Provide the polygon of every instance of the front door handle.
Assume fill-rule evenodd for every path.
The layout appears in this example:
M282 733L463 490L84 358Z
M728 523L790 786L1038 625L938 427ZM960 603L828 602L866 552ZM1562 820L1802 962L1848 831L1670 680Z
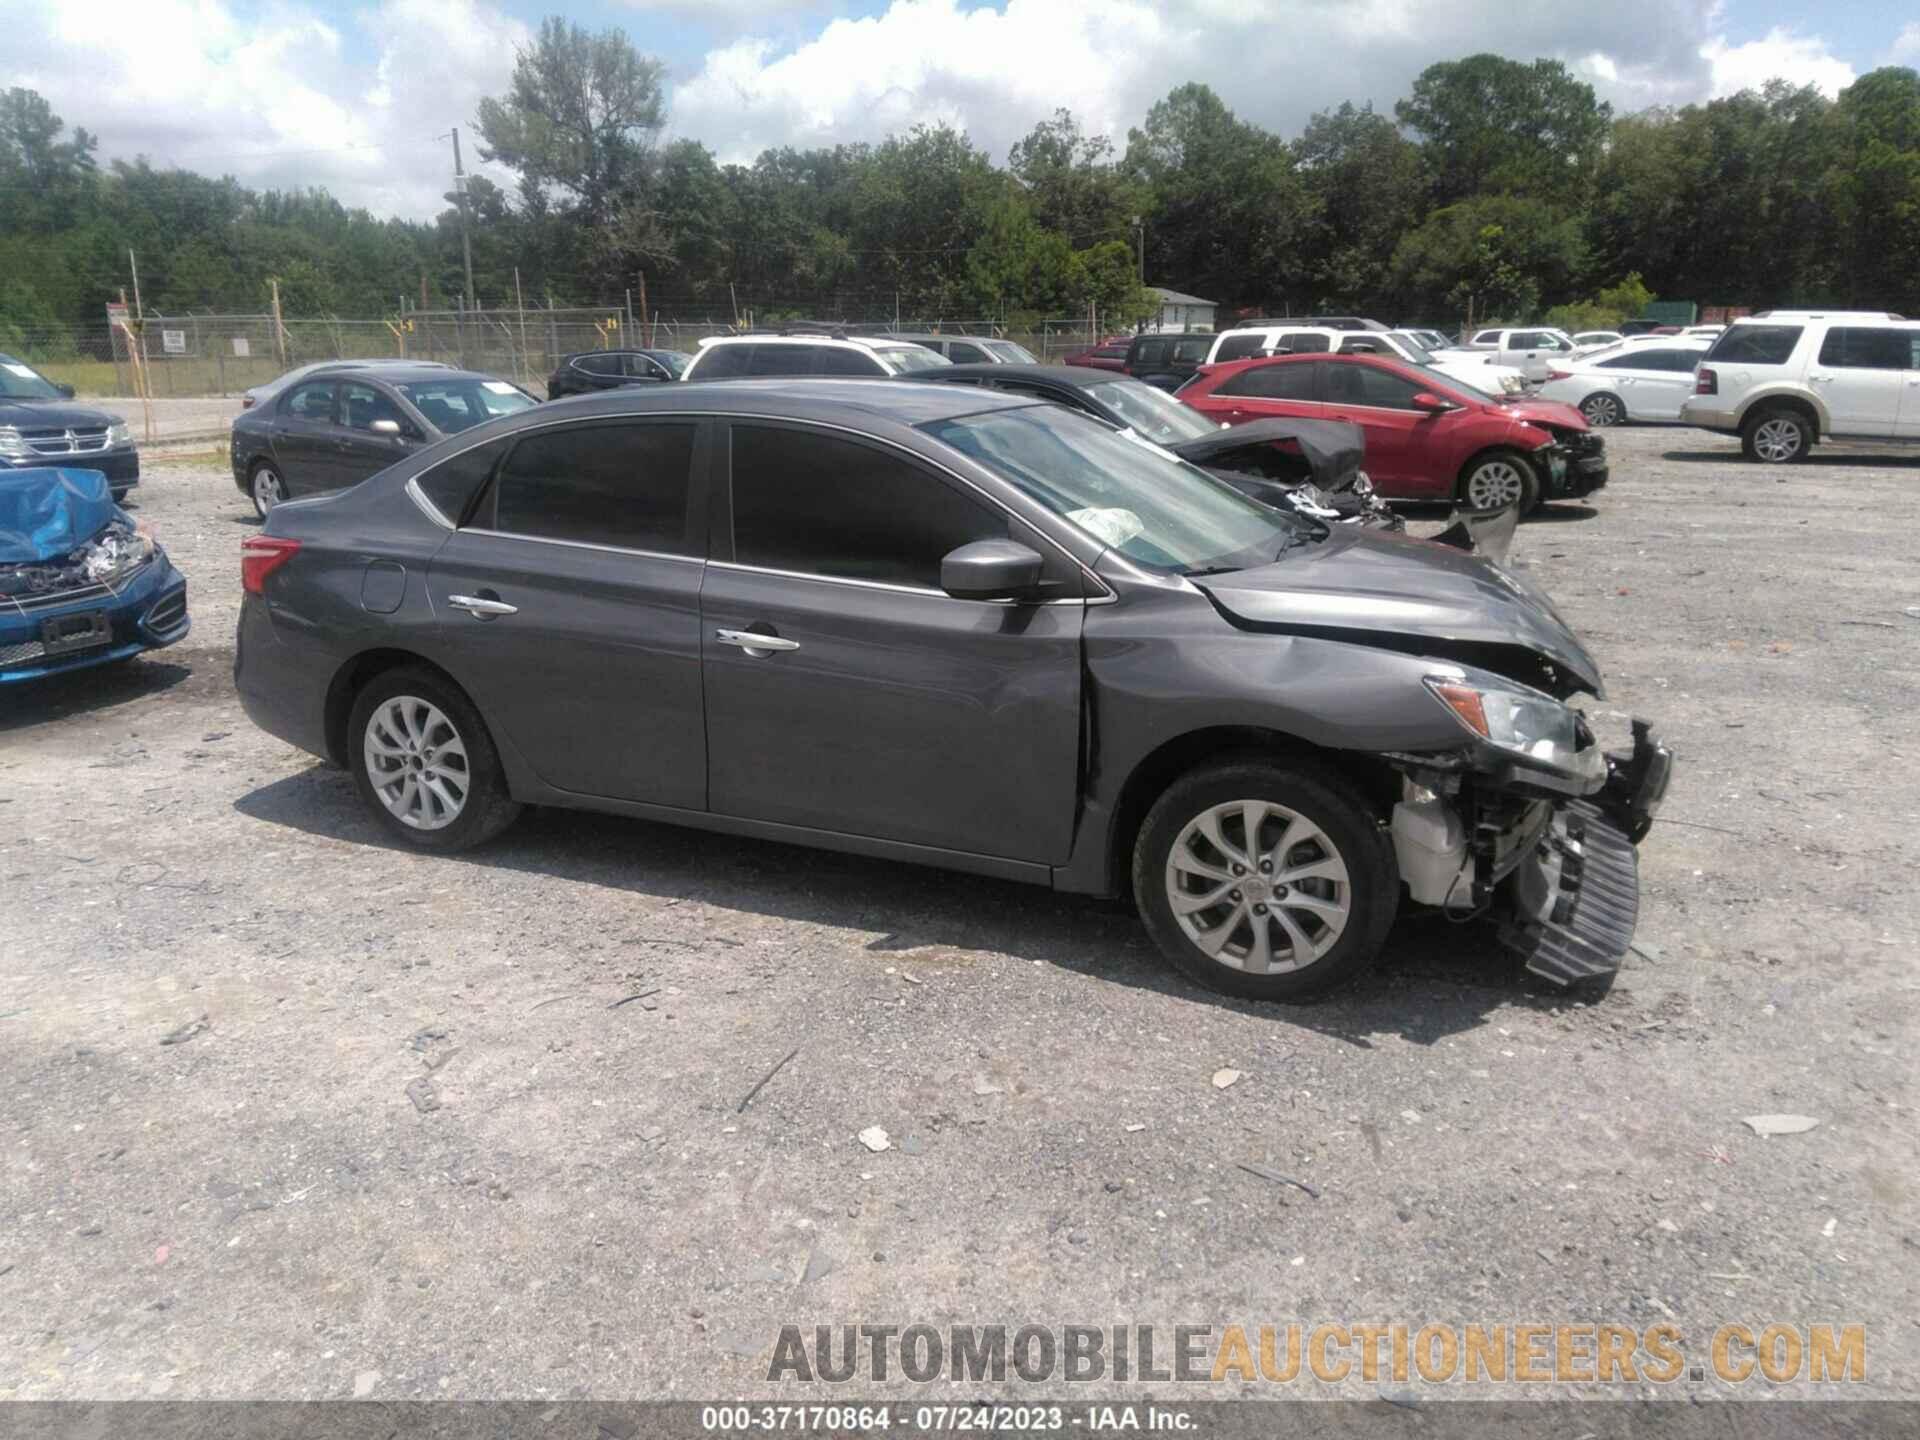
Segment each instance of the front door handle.
M800 648L798 642L771 635L748 631L721 628L715 631L715 638L720 643L738 647L751 656L762 658L776 653L795 651Z
M475 618L483 620L516 614L518 607L498 600L483 597L460 595L449 595L447 602L450 608L466 611Z

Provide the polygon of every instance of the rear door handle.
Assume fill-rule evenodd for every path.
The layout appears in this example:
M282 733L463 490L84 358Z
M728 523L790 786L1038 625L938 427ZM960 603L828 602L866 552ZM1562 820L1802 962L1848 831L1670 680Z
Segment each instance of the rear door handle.
M516 614L518 607L498 600L482 597L459 595L450 595L447 600L448 607L465 611L477 619L488 619Z
M749 655L759 658L782 652L796 651L801 647L797 642L777 636L742 630L721 628L715 631L715 638L720 643L740 648Z

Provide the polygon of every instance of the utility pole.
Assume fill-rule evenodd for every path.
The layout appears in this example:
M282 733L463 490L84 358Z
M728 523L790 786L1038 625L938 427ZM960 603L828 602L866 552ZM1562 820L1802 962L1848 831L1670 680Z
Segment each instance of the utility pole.
M471 308L474 303L474 286L468 218L466 177L463 171L458 127L454 126L451 132L454 160L455 190L460 219L465 278L465 298L467 307Z
M286 360L281 305L277 278L270 278L271 298L274 329L274 339L276 355L283 366Z
M133 249L129 248L129 259L133 285L135 316L137 320L143 319L143 312L137 266L137 260Z
M520 366L524 367L527 357L525 310L519 270L516 265L513 270L516 303L519 325L519 356Z
M636 273L640 302L640 325L639 344L644 348L651 348L653 344L652 326L649 316L647 300L645 275L643 270Z
M1132 222L1137 238L1137 268L1138 282L1143 288L1145 284L1144 273L1144 219L1139 216L1133 216Z

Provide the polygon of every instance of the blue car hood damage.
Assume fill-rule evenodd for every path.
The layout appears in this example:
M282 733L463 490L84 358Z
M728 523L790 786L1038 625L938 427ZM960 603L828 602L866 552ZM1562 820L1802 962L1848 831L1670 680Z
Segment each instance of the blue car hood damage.
M59 559L86 545L117 519L130 527L133 522L113 502L106 477L100 471L48 467L0 471L0 563L29 564Z

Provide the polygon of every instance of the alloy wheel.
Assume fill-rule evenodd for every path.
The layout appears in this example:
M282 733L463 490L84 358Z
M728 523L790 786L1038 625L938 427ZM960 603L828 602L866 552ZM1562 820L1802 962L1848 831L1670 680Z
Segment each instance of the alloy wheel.
M285 498L284 484L273 467L263 466L255 471L252 482L252 497L256 508L263 517Z
M1784 418L1771 418L1761 422L1754 432L1754 448L1763 460L1770 462L1781 462L1793 459L1800 451L1802 440L1801 428L1797 422Z
M1467 482L1467 498L1473 509L1489 510L1516 503L1522 498L1525 486L1524 478L1514 462L1496 459L1483 462L1474 469Z
M363 753L367 776L378 800L399 822L418 830L439 830L453 823L464 810L471 787L471 774L465 742L447 716L430 702L412 695L396 695L380 704L368 719L363 738Z
M1302 970L1324 956L1344 934L1351 913L1352 889L1346 861L1325 831L1297 811L1266 800L1241 800L1213 806L1189 821L1173 843L1164 871L1165 892L1175 921L1193 944L1218 963L1247 973L1268 974Z
M1607 427L1619 424L1623 418L1620 403L1617 398L1609 394L1596 394L1588 398L1580 407L1584 417L1592 427Z

